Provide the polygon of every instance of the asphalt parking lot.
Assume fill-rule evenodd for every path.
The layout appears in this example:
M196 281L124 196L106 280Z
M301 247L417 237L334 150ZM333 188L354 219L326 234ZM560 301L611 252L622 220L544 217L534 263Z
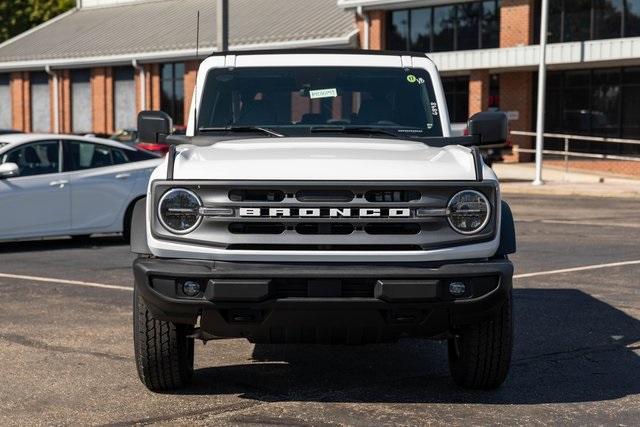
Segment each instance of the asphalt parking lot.
M520 424L640 425L640 212L637 199L590 199L508 195L517 219L519 251L515 258L515 356L510 375L503 387L494 392L468 392L457 388L449 378L444 344L407 339L396 344L359 347L283 346L252 345L241 339L196 344L196 373L194 386L177 394L152 394L137 379L133 358L131 323L131 254L117 238L102 238L80 243L68 240L0 244L0 356L4 363L0 364L0 425L55 424L225 424L331 425Z

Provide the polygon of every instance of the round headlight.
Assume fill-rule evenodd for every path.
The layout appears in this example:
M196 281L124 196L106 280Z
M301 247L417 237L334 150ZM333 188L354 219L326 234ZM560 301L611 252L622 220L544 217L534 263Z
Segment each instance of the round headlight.
M464 234L471 234L479 232L486 226L489 221L490 215L490 205L487 199L482 193L472 190L464 190L454 195L450 200L448 204L448 221L452 228L459 233Z
M169 231L175 234L186 234L194 230L200 224L202 217L199 212L202 203L198 196L192 191L179 188L168 190L161 198L158 207L158 214L161 224Z

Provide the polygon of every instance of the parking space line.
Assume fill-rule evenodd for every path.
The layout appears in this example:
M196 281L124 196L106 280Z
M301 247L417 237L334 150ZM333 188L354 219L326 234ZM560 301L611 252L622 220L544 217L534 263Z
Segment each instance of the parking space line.
M121 286L90 282L43 277L35 276L0 273L0 278L4 278L20 280L26 280L47 283L64 284L88 287L125 291L129 292L134 291L132 287ZM627 261L592 265L562 269L517 274L512 277L515 279L525 278L541 276L592 270L632 265L640 265L640 260Z
M133 287L128 287L122 286L105 284L81 281L70 280L51 278L34 276L0 273L0 278L4 278L22 280L27 280L41 282L63 284L73 285L97 288L127 291L133 291Z
M633 260L631 261L627 261L593 265L570 268L562 269L519 274L513 276L514 279L520 278L524 278L540 276L573 272L592 270L599 269L616 267L620 266L635 265L640 264L640 260Z

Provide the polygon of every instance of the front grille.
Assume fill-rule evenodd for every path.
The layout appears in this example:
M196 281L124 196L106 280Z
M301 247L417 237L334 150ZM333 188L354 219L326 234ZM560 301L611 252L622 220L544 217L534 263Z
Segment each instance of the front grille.
M153 226L154 234L159 238L221 248L231 251L249 250L266 251L417 251L491 239L495 232L495 215L481 233L471 236L461 235L449 226L446 216L447 203L454 194L463 189L473 189L483 192L493 204L496 198L497 186L493 183L385 182L377 183L341 182L332 183L314 182L282 182L154 181L152 190L155 204L168 188L182 187L197 192L203 203L203 219L199 227L187 235L177 236L170 233L156 220ZM427 216L417 216L418 209L427 212ZM214 213L226 211L232 213L228 216Z
M272 296L275 298L304 298L321 297L325 298L329 297L342 298L374 298L374 290L377 279L363 279L318 280L296 279L274 279L271 283Z

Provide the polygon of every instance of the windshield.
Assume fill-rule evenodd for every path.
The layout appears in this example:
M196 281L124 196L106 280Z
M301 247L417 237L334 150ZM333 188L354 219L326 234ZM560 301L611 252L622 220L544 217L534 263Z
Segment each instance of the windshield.
M439 111L430 77L426 70L376 67L257 67L253 68L213 69L208 73L198 118L198 127L202 132L208 128L226 128L236 126L248 126L275 129L285 135L309 133L313 129L331 127L338 129L359 128L378 128L416 136L442 136Z

